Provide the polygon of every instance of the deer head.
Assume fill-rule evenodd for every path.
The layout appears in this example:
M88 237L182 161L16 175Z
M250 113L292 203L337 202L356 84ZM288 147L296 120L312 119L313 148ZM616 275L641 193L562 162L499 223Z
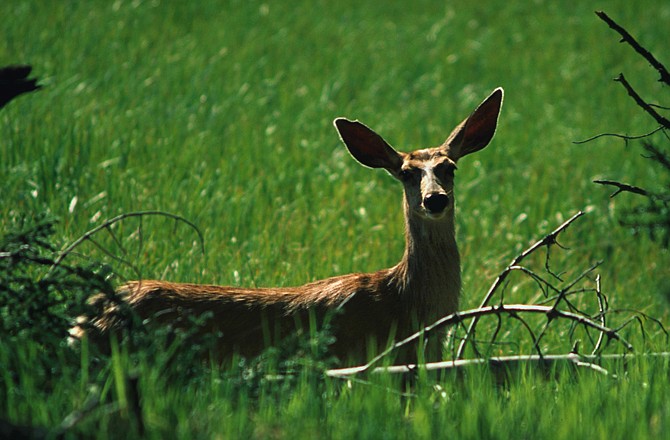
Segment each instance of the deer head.
M494 135L503 98L503 88L497 88L475 109L473 113L456 127L441 146L433 148L419 149L408 153L398 152L379 135L362 123L338 117L334 122L342 140L353 157L363 165L373 168L384 168L394 177L403 183L408 215L427 220L441 220L453 211L453 181L457 163L461 157L482 149L490 142Z

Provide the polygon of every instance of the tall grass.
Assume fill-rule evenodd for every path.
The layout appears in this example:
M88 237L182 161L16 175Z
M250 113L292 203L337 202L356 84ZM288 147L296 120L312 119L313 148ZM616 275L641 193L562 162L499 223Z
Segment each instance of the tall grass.
M620 226L617 218L632 196L614 198L591 181L602 175L643 185L658 178L633 147L607 137L582 146L571 143L601 132L644 133L655 127L610 79L623 70L641 92L654 97L668 92L655 83L655 73L598 20L587 2L442 2L423 0L411 4L380 2L290 2L228 1L175 2L119 1L0 2L4 23L0 45L1 64L30 63L45 89L14 101L0 113L0 223L8 230L23 216L46 211L60 218L55 237L62 245L118 213L157 208L187 217L204 231L207 251L202 255L192 232L163 219L145 219L141 244L134 234L137 223L123 224L120 231L137 271L119 264L120 278L137 276L185 281L256 286L298 284L339 273L374 270L396 263L403 252L400 187L382 172L360 168L340 144L330 121L338 115L361 119L401 150L437 145L497 85L507 92L498 134L491 146L458 165L458 236L463 259L464 307L475 306L494 277L515 254L580 208L590 214L561 239L571 250L551 255L555 269L575 274L595 260L605 260L599 271L613 308L642 310L668 323L669 254L650 239ZM27 368L17 377L2 377L2 417L18 422L53 427L85 400L89 383L100 385L103 398L117 403L118 369L125 367L139 373L143 408L149 437L278 437L323 435L336 438L432 437L452 434L461 437L646 437L666 431L670 415L663 398L667 380L667 362L638 361L627 372L614 365L618 380L586 374L546 380L525 372L502 388L494 386L486 373L475 371L464 380L430 378L418 384L409 398L399 380L387 377L362 384L315 379L309 374L282 389L282 382L263 385L253 393L234 384L233 373L217 369L190 380L168 381L148 359L129 366L129 357L119 351L114 364L102 366L87 358L63 371L45 388L41 373ZM670 7L665 1L609 1L605 10L662 59L664 55ZM127 411L97 411L76 428L106 438L134 435ZM3 345L0 360L16 357L27 366L36 355L30 345L23 349ZM516 301L526 301L530 286L507 293ZM102 260L108 258L92 246L81 251ZM655 349L667 349L664 339L651 335ZM639 333L631 332L636 345L647 347Z

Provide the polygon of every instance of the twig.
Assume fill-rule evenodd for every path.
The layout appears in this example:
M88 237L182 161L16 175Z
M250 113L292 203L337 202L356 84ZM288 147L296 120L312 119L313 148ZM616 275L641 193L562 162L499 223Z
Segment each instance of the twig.
M573 286L595 270L602 262L598 262L578 276L565 287L559 290L555 288L553 289L559 293L551 299L553 303L552 307L556 309L562 301L566 304L571 311L587 316L582 312L567 299L567 296L573 293L571 290ZM554 318L550 317L545 324L536 338L532 333L534 344L539 355L542 355L539 348L540 341L544 336ZM524 322L524 324L529 331L528 325Z
M545 260L545 269L548 273L559 281L563 281L561 277L563 275L560 273L557 274L552 271L550 267L550 256L551 252L550 251L551 247L547 247L546 251ZM560 247L562 246L561 245L557 243L556 244Z
M573 141L573 144L584 144L604 136L611 137L615 137L623 139L626 141L631 140L635 140L645 138L650 136L654 134L659 131L664 129L664 127L660 126L653 130L648 133L640 135L634 135L632 136L613 133L602 133L580 141ZM655 107L661 107L651 104L648 105Z
M559 234L578 218L585 214L580 210L569 219L552 232L531 246L516 257L514 259L496 279L488 291L481 303L480 308L487 306L489 302L499 287L505 280L510 273L529 255L538 249L544 246L550 246L555 243ZM479 318L474 318L470 324L463 339L460 344L455 356L458 360L463 357L464 351L469 339L473 333Z
M670 159L666 153L662 150L656 147L652 143L644 142L643 147L646 151L650 153L650 156L644 156L645 158L649 158L663 166L666 170L670 171Z
M596 280L596 296L598 301L600 321L602 326L606 328L606 314L608 306L606 298L602 293L601 288L601 279L600 275L597 275ZM592 355L596 355L601 349L605 334L600 331L598 339L592 351Z
M626 42L638 53L648 61L652 66L655 69L659 72L660 76L659 80L670 86L670 74L663 64L658 61L650 52L643 47L632 37L628 31L619 25L604 12L602 11L595 11L596 15L601 19L606 22L609 27L614 30L622 36L621 42Z
M647 320L651 321L656 324L659 328L666 336L666 341L670 340L670 333L659 319L653 317L641 311L632 309L617 309L609 312L612 313L633 313L642 317ZM620 327L623 327L627 324L624 324Z
M556 301L554 307L558 306L559 302L563 299L564 300L567 294L569 294L572 288L579 282L598 268L602 263L602 261L598 261L584 271L579 275L565 287L561 289L559 296Z
M628 192L641 195L648 196L649 194L647 191L639 187L615 181L607 180L595 180L592 182L603 185L608 185L616 187L618 189L609 196L612 198L619 194L623 192Z
M509 269L515 271L519 271L527 275L534 281L535 281L539 288L542 292L546 298L549 294L549 290L550 290L556 293L560 293L560 290L558 289L549 282L531 270L525 267L521 266L510 266Z
M69 255L74 249L86 241L90 241L92 236L104 229L107 229L114 224L127 218L149 216L154 215L167 217L186 224L194 230L198 236L203 254L205 253L204 237L197 226L185 218L181 216L161 211L139 211L135 212L125 213L106 221L100 225L90 230L81 236L59 253L48 273L49 274L61 263L63 259Z
M533 343L534 348L537 352L537 355L541 357L543 356L543 354L539 344L541 338L544 332L552 320L552 315L548 315L547 322L540 335L536 336L529 324L516 312L511 312L510 316L520 322L529 334Z
M117 256L115 253L107 249L91 237L87 240L92 244L98 249L113 260L114 260L131 268L135 273L139 275L139 269L133 264L122 257ZM125 252L122 247L122 251L125 255Z
M497 338L499 333L502 328L502 316L500 315L496 315L497 319L496 327L490 339L490 343L489 345L492 349L496 343Z

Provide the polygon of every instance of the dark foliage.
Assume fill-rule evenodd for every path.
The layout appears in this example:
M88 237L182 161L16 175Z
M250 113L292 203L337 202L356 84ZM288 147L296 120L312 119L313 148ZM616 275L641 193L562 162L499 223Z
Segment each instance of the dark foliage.
M56 346L65 340L73 317L85 311L84 298L95 292L114 292L106 277L109 272L104 265L87 263L74 265L62 263L56 265L57 250L53 243L54 227L57 221L49 216L27 221L19 230L8 232L0 241L0 336L5 342L10 341L29 340L46 348Z
M9 102L16 97L22 94L37 90L42 87L37 84L37 80L28 78L33 67L26 65L14 65L0 68L0 108L4 107Z

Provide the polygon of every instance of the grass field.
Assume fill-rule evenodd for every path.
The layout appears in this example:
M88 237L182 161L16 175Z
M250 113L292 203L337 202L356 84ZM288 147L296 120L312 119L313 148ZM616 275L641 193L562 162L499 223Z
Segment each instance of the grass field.
M490 147L461 161L457 177L457 231L463 264L463 308L476 307L494 278L516 254L579 210L588 212L560 237L567 250L552 250L552 268L573 277L595 262L612 309L638 310L670 323L670 254L657 241L618 222L626 209L638 202L632 194L609 199L609 190L591 183L601 176L652 188L663 178L641 155L640 145L606 137L580 146L572 143L603 132L642 134L656 128L612 78L622 71L652 101L669 103L655 72L592 12L600 7L666 63L670 4L659 0L591 2L415 1L412 5L375 1L306 2L12 1L1 2L0 64L31 63L44 89L17 99L0 112L0 224L3 231L16 227L23 217L48 212L58 217L57 243L64 246L106 219L130 211L161 210L187 217L203 231L207 251L202 255L193 230L161 218L145 218L141 243L131 234L139 225L130 219L118 229L142 278L251 286L295 285L341 273L375 270L395 264L404 251L400 185L383 172L361 168L340 143L331 121L340 115L365 122L401 151L437 145L494 87L504 86L506 95L497 135ZM385 376L350 382L325 378L313 370L289 382L268 382L253 390L216 368L187 380L166 378L146 357L137 364L121 350L105 365L76 352L78 362L72 365L67 347L53 347L54 376L32 368L36 347L1 344L0 361L25 366L17 376L0 373L0 420L52 428L83 403L92 383L121 411L95 411L70 433L103 438L131 437L137 434L123 394L123 370L138 373L146 435L151 438L443 438L655 438L670 429L668 360L649 359L609 365L616 378L589 372L559 374L551 379L522 369L501 388L484 369L474 369L464 379L425 377L407 392L398 378ZM625 334L640 352L669 349L660 327L646 323L647 336L631 325ZM538 289L520 277L507 289L506 302L525 302ZM563 334L548 339L547 351L567 352ZM512 326L505 335L506 341L525 341L524 331ZM78 251L114 263L93 245ZM119 277L137 278L135 271L118 264ZM531 263L542 270L545 255L539 253ZM612 315L620 323L633 313Z

